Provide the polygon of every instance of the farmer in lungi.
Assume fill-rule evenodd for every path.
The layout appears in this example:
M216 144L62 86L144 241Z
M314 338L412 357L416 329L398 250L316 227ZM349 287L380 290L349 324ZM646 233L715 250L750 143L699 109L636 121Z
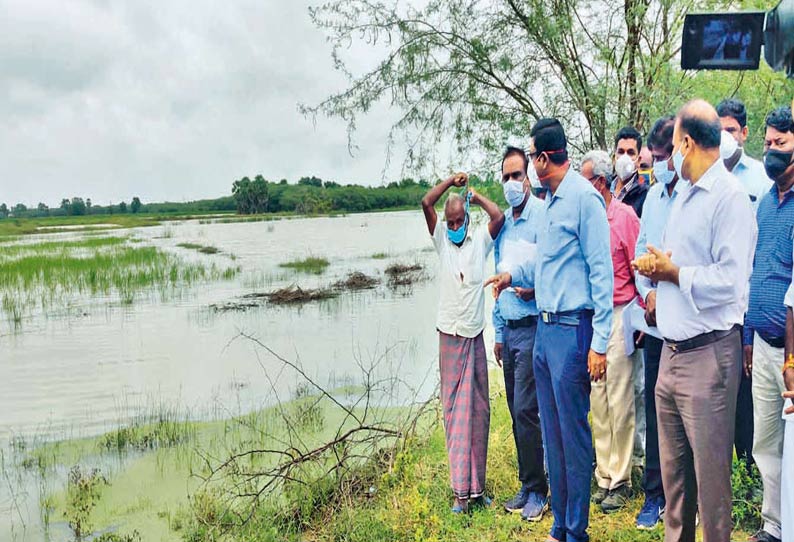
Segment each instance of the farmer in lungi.
M421 201L428 229L440 259L440 299L436 326L439 333L439 358L442 402L451 484L455 500L452 510L455 514L467 512L470 504L487 505L491 502L484 496L490 413L486 353L483 337L485 324L483 283L487 258L504 222L504 215L496 204L469 188L464 195L452 191L445 200L443 221L438 219L434 204L452 187L464 188L468 180L466 173L459 173L434 186ZM486 227L473 228L469 204L479 205L491 219Z

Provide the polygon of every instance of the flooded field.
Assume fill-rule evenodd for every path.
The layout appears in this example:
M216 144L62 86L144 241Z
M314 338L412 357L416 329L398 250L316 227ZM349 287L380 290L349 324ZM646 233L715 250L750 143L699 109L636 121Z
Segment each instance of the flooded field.
M273 403L301 397L304 380L284 359L327 389L344 396L361 386L362 368L370 368L377 379L399 376L401 384L382 391L381 407L399 406L432 395L437 381L435 317L437 261L420 212L399 212L263 222L197 221L113 232L65 233L20 238L0 245L0 296L4 302L0 323L0 441L4 482L0 490L0 540L72 540L74 530L60 513L73 457L100 467L111 478L109 487L121 493L140 492L140 513L163 513L161 503L187 498L193 466L182 443L199 450L252 438L236 421L248 416L265 417ZM98 509L107 517L135 515L114 509L104 498ZM158 517L168 526L174 519ZM131 465L144 471L130 474ZM163 480L151 480L156 471Z

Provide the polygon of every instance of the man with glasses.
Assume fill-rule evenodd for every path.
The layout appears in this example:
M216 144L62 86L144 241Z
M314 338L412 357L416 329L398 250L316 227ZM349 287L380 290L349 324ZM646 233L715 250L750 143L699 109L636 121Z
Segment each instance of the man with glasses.
M655 389L663 343L661 335L656 327L656 284L638 273L636 277L636 286L645 305L645 320L651 331L645 333L643 354L644 358L645 412L646 425L645 432L645 467L643 475L644 504L635 522L639 529L652 529L658 524L665 509L665 503L660 464L655 395ZM647 146L653 157L653 174L656 182L650 189L645 200L635 252L637 258L647 253L647 245L660 246L663 232L673 203L677 195L676 186L678 179L671 160L673 145L672 140L675 121L673 115L657 119L648 135Z
M494 354L497 362L503 369L506 395L518 457L518 474L522 489L503 506L508 512L521 513L522 519L539 522L548 506L548 487L544 467L542 438L532 359L536 333L538 312L533 289L516 287L501 293L497 299L493 311L493 323L495 331ZM494 257L497 272L504 271L514 264L525 261L527 253L535 252L539 216L543 211L543 202L531 194L528 172L528 159L523 149L508 147L502 159L502 185L505 198L509 206L505 211L504 225L494 244Z
M631 265L635 255L635 248L640 226L639 220L631 207L615 199L611 194L608 179L613 167L609 156L605 151L596 150L586 154L582 160L581 174L590 181L605 201L610 233L610 241L614 283L613 290L613 320L606 353L607 365L606 377L592 384L591 395L592 421L596 455L596 466L595 473L597 488L592 500L606 513L616 512L627 505L631 496L631 474L635 429L634 361L627 353L624 337L623 311L637 296L634 274Z
M592 469L592 436L588 420L590 383L606 377L606 350L612 322L612 265L609 242L609 229L604 201L588 181L570 167L565 132L557 119L539 119L530 132L530 157L541 184L549 188L540 222L537 257L488 279L484 285L493 284L495 296L510 286L535 287L539 316L533 360L543 437L547 455L554 521L549 536L549 541L588 542L590 484Z

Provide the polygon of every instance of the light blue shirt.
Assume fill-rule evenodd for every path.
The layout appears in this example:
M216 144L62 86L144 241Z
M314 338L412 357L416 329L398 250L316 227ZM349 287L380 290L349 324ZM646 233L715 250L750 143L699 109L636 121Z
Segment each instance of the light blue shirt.
M610 247L610 233L604 200L587 180L570 168L554 194L548 194L540 220L537 262L528 261L510 270L514 284L521 286L535 284L537 306L540 311L554 313L590 309L594 311L591 348L598 353L605 353L612 325L613 299L613 271Z
M749 156L743 151L742 156L734 168L732 172L740 182L745 191L750 197L753 213L755 215L762 198L768 193L774 183L767 175L763 163Z
M520 242L536 244L539 219L544 209L544 204L538 197L530 196L521 214L517 219L513 219L513 210L509 207L505 212L505 221L502 229L494 244L494 252L495 264L497 273L504 270L499 266L507 256L512 262L524 260L508 252ZM536 300L524 301L511 290L502 292L496 301L493 311L492 318L495 331L495 342L499 343L503 342L503 330L506 320L518 320L530 315L538 315Z
M659 330L665 338L678 341L716 330L727 330L737 324L742 324L748 304L749 284L757 235L757 225L747 194L736 177L727 171L722 160L717 160L695 185L680 180L676 188L679 192L673 203L661 243L661 250L672 252L672 261L680 267L679 286L667 281L659 282L657 293L657 322Z
M667 186L662 183L658 182L651 186L643 206L640 229L635 250L635 259L646 253L648 244L658 248L661 246L662 235L669 216L672 204L677 194L677 185L673 190L672 195L668 194ZM649 278L636 273L635 282L642 299L646 299L648 294L656 287Z

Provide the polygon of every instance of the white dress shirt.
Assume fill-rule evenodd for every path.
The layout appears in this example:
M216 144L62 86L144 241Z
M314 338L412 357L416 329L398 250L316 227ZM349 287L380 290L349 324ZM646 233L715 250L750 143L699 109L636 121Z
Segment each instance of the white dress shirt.
M446 223L439 218L433 236L433 242L440 259L440 274L439 278L440 296L436 328L445 334L471 338L477 337L485 328L484 301L485 290L484 286L486 261L494 243L487 226L482 226L473 231L471 221L469 223L469 230L462 246L458 247L448 239Z
M673 204L662 239L662 251L672 251L672 261L680 267L679 286L665 280L659 283L657 293L657 322L659 330L665 338L678 341L716 330L727 330L737 324L742 324L748 304L749 284L757 235L756 220L747 194L736 177L727 170L721 160L717 160L695 185L680 180L675 189L680 191Z

